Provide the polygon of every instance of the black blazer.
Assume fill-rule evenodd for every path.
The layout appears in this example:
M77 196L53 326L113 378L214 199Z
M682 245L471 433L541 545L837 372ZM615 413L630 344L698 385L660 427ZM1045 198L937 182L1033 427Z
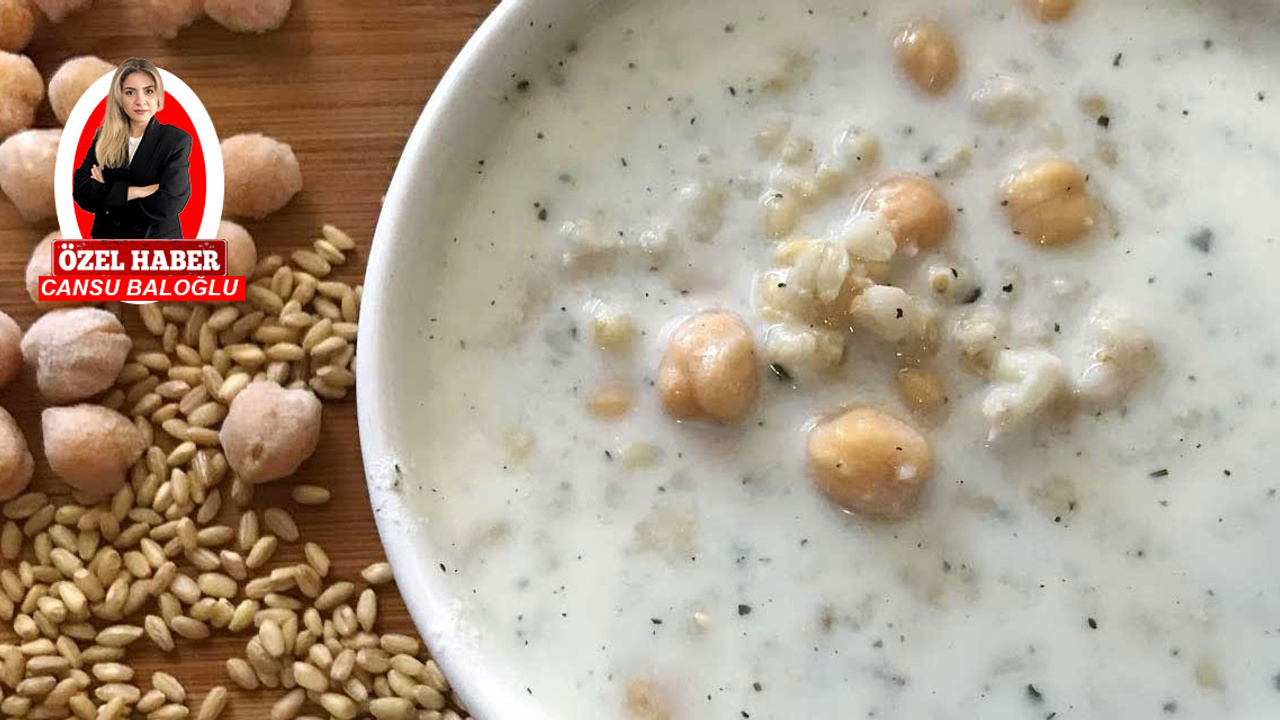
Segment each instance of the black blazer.
M95 150L101 129L97 132L84 160L74 174L73 198L80 208L95 215L91 233L92 239L179 239L183 236L178 214L186 205L190 197L189 157L192 146L192 136L178 128L163 124L153 117L146 129L130 164L120 168L102 168L105 184L92 179L91 170L98 163ZM158 191L145 198L129 201L127 195L129 186L145 186L159 184Z

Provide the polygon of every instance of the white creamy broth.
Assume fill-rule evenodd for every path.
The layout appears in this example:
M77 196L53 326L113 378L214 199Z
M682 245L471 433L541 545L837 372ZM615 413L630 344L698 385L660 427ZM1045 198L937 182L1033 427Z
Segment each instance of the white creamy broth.
M1280 537L1274 468L1278 295L1269 283L1280 254L1273 204L1280 192L1280 10L1263 3L1080 3L1064 22L1043 24L1012 0L876 3L680 2L659 0L598 6L569 46L517 76L499 110L512 116L475 164L470 188L422 276L419 411L407 420L419 446L401 462L477 653L547 718L843 717L926 718L1271 717L1280 711L1280 586L1269 562ZM946 406L928 420L913 413L895 390L894 373L910 361L900 346L855 329L836 369L770 371L760 284L785 239L831 237L873 183L904 172L929 176L952 210L953 228L937 248L895 258L888 282L907 290L937 321L938 351L924 363L945 388ZM983 307L1007 321L1002 347L1043 350L1061 359L1070 385L1090 366L1092 313L1099 307L1122 307L1149 335L1155 354L1128 392L1100 409L1043 410L990 441L982 404L995 380L965 363L954 323ZM911 517L892 523L843 512L815 489L806 472L805 436L817 419L850 406L876 406L920 429L934 452L934 473ZM711 308L738 313L755 337L762 391L745 420L726 424L668 418L653 384L672 328L685 317ZM1097 228L1070 246L1043 248L1014 235L998 200L1001 181L1022 161L1064 157L1088 173L1088 192L1103 208ZM768 237L763 202L788 166L809 173L850 126L874 138L879 150L777 240ZM956 42L960 71L948 92L919 93L894 64L894 29L918 15L940 19ZM592 310L602 304L629 317L637 335L625 351L603 351L592 341ZM613 381L631 390L636 403L622 418L600 419L586 410L592 392ZM1004 95L995 111L972 98L996 74L1015 79L1033 110ZM938 297L926 278L930 266L958 269L969 303Z

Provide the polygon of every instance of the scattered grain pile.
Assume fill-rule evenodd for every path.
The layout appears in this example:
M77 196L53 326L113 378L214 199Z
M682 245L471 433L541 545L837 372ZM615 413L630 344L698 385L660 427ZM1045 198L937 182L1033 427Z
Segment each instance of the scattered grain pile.
M329 279L332 269L345 263L356 245L345 233L329 225L308 249L258 260L245 303L112 306L125 325L142 325L109 387L87 403L46 409L44 441L54 471L72 485L65 493L28 491L0 505L0 618L11 624L16 640L0 645L0 714L7 718L103 720L130 718L214 720L230 702L223 685L197 696L182 685L179 669L142 678L130 663L131 649L149 643L166 654L219 633L243 636L244 651L226 660L227 684L248 691L276 692L272 720L308 717L389 720L461 720L465 716L443 675L417 637L379 632L379 592L393 580L387 563L374 563L357 578L336 578L327 551L303 537L289 508L254 506L255 483L286 477L314 451L319 422L317 398L340 400L352 391L361 287ZM242 443L257 430L271 452L246 461L223 447L224 438ZM330 500L328 488L297 484L291 498L312 513ZM58 398L78 397L104 365L100 363L61 370L76 386ZM102 314L72 328L113 335L115 319L99 310L57 311ZM19 478L29 468L20 432L13 440ZM283 545L301 545L301 562L280 561ZM44 329L31 341L50 348ZM43 326L70 324L46 314ZM46 372L40 388L59 379Z

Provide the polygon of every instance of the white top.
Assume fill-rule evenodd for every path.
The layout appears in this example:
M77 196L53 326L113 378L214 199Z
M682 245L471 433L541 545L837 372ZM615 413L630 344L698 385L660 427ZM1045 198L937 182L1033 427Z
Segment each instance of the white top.
M128 140L129 146L128 151L130 163L131 162L141 141L141 137L130 137Z

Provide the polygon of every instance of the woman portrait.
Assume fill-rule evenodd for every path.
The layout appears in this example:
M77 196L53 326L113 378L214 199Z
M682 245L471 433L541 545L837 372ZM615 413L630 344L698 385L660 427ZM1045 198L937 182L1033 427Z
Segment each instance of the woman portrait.
M74 174L73 199L80 208L94 215L90 237L94 239L182 239L179 215L191 196L189 164L193 138L181 129L159 122L154 115L164 108L165 95L162 76L152 62L131 57L119 66L112 77L104 120L86 154Z

